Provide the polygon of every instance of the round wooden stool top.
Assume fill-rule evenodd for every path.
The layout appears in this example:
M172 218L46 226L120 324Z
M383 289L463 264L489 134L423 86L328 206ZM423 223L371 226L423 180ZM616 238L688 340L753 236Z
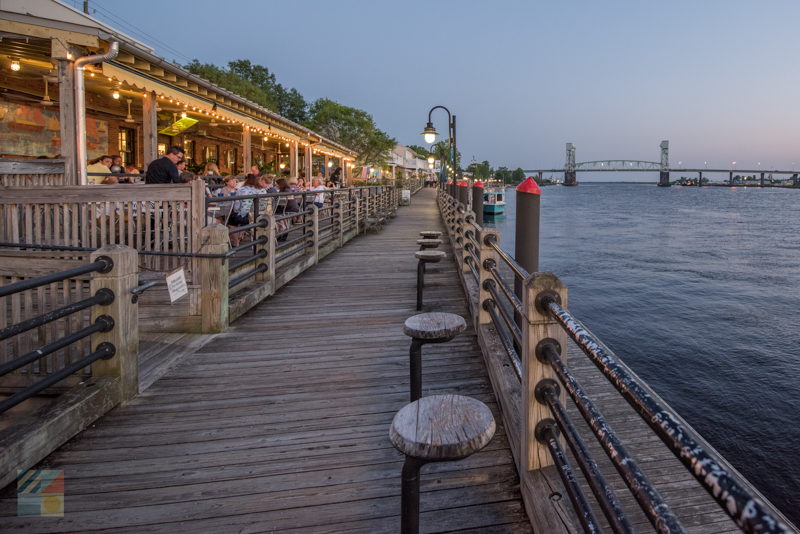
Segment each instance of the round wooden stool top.
M473 398L457 395L435 395L422 398L405 406L395 415L389 433L390 439L395 448L407 456L429 461L454 460L464 458L480 450L490 442L495 432L495 422L491 412L485 404Z
M432 239L438 238L442 235L442 231L420 231L420 236L424 238L434 238Z
M463 317L455 314L442 312L432 312L426 313L418 314L408 318L404 323L403 332L410 337L425 340L438 340L443 341L451 339L456 335L466 329L466 323Z
M443 259L444 259L446 255L445 252L436 250L424 250L420 251L415 251L415 258L421 261L426 262L438 262Z
M439 239L419 239L415 242L419 245L426 248L436 248L443 242Z

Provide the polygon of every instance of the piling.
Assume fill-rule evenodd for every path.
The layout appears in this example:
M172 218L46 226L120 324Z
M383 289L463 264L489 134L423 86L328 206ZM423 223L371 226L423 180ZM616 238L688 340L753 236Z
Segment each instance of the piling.
M529 273L535 273L539 271L540 206L541 190L533 178L529 177L520 184L516 189L515 259L519 265ZM522 301L524 294L525 281L515 276L515 293ZM522 327L523 318L515 311L515 321Z
M483 226L483 209L484 187L481 181L474 181L472 188L472 210L475 214L475 222L479 225Z
M469 203L469 187L466 181L462 180L462 181L457 183L457 198L458 202L462 204L468 209Z

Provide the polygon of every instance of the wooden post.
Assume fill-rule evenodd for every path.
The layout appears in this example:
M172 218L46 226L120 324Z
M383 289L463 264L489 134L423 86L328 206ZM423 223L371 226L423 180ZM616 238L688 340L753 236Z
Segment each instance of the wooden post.
M536 426L543 419L552 418L548 407L535 399L535 386L543 379L548 378L558 381L550 366L538 360L536 354L536 349L539 342L545 339L555 339L561 347L561 360L566 361L568 336L550 315L537 308L537 297L544 294L549 294L560 299L562 307L567 308L567 289L553 273L533 273L524 281L523 304L529 319L522 322L523 344L521 353L522 365L522 434L520 444L520 472L542 468L553 464L547 446L537 441L535 435ZM561 388L561 403L566 404L566 392Z
M298 141L293 141L290 145L290 151L289 166L290 178L295 181L299 178L298 165Z
M271 282L270 295L274 294L277 290L276 269L276 253L275 249L276 245L277 222L275 220L274 215L270 209L270 214L263 216L268 220L267 233L268 241L266 246L267 252L266 262L268 269L266 274Z
M324 159L324 169L323 176L327 179L330 175L330 170L328 165L329 163L329 156L325 154Z
M199 258L199 275L201 290L200 298L201 320L201 332L206 333L216 333L224 331L227 327L229 322L229 276L227 259L219 258ZM202 245L200 252L206 254L224 254L230 249L229 233L225 225L215 224L202 228L200 235Z
M487 236L493 236L498 243L500 242L500 234L494 229L483 228L479 238L480 244L479 253L481 265L479 267L479 286L478 309L478 315L476 318L477 325L491 324L492 320L488 311L483 309L483 304L487 299L491 298L491 294L484 287L485 281L495 279L486 268L487 263L493 263L499 270L499 258L497 252L490 246L486 244L486 240Z
M319 208L313 204L309 207L312 211L312 220L313 244L312 253L314 257L314 263L315 265L319 263Z
M345 219L344 200L340 196L339 205L336 209L336 213L338 213L339 229L339 248L343 247L345 243L344 238L344 223ZM335 202L335 193L334 191L333 196Z
M143 166L144 168L157 158L157 150L158 144L157 135L157 96L155 92L148 92L147 96L143 97Z
M313 158L313 148L309 145L305 147L305 164L306 186L310 187L313 174L312 164Z
M65 60L58 60L59 108L60 152L62 157L65 161L65 167L64 171L65 177L64 185L79 185L76 167L75 104L74 83L75 70L72 62Z
M355 225L354 227L355 231L355 235L359 235L360 223L360 193L354 194L353 199L355 203Z
M248 126L244 125L243 126L242 136L243 140L242 142L243 146L243 167L245 175L250 173L250 168L252 165L252 149L251 132Z
M256 222L267 221L267 227L259 227L254 230L254 240L257 240L263 237L267 237L267 243L259 246L259 250L263 249L267 251L267 257L258 259L254 264L252 268L256 268L261 265L267 265L267 271L259 273L254 277L258 284L262 284L268 281L274 272L269 269L269 249L270 243L274 243L274 236L270 237L271 229L272 227L274 234L274 221L269 221L270 217L266 215L261 215L256 220Z
M193 180L191 183L190 224L190 250L195 251L199 250L202 242L200 236L201 229L207 224L207 213L205 197L206 185L203 180ZM190 258L191 281L193 282L198 279L199 261L197 258ZM200 310L195 310L198 315Z
M107 245L91 253L90 260L95 262L99 256L109 257L113 262L113 267L109 273L96 273L92 278L90 284L92 295L102 288L107 288L114 292L114 301L106 306L92 306L92 321L103 315L108 315L114 319L114 328L107 332L98 333L91 336L91 344L93 351L100 343L107 342L112 343L116 349L116 354L110 359L101 359L92 364L92 376L119 378L119 402L125 402L139 393L139 364L138 305L132 303L132 295L129 291L138 285L138 254L134 249L120 245Z
M370 211L370 189L368 188L365 190L367 194L364 199L364 233L366 233L367 227L367 223L366 219L371 216Z

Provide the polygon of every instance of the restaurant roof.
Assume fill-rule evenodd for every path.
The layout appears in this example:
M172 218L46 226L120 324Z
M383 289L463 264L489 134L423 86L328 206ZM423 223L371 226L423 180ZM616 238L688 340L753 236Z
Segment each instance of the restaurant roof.
M310 144L318 144L314 149L324 152L326 148L347 157L355 157L356 152L280 115L273 111L238 95L186 70L180 66L156 55L154 49L130 36L70 6L54 0L31 2L27 0L0 0L0 20L6 20L18 24L0 25L0 35L13 35L19 31L25 32L24 24L54 29L52 38L70 40L70 34L92 35L105 42L116 41L120 43L120 54L112 64L128 72L128 78L138 76L134 84L151 88L148 84L156 83L172 93L179 91L212 106L228 106L233 113L249 115L252 120L263 122L266 129L273 125L281 127L291 135ZM60 43L66 47L71 43L90 48L86 41L73 41L69 43ZM253 125L251 121L243 120L243 124Z

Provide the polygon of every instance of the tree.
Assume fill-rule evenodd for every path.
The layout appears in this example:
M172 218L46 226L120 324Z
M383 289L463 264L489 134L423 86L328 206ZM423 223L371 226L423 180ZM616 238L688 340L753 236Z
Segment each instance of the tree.
M525 175L524 171L520 168L516 168L511 174L511 179L512 183L520 183L525 179Z
M501 166L494 172L495 179L502 181L504 184L511 181L511 172L506 166Z
M473 170L473 175L475 179L484 180L488 179L492 174L492 169L490 165L489 161L485 160L483 162L475 164Z
M306 123L307 127L338 143L343 145L359 153L358 162L363 165L382 166L386 164L388 152L396 145L396 140L377 128L371 115L361 110L343 105L326 98L322 98L315 101L309 109L309 117Z

